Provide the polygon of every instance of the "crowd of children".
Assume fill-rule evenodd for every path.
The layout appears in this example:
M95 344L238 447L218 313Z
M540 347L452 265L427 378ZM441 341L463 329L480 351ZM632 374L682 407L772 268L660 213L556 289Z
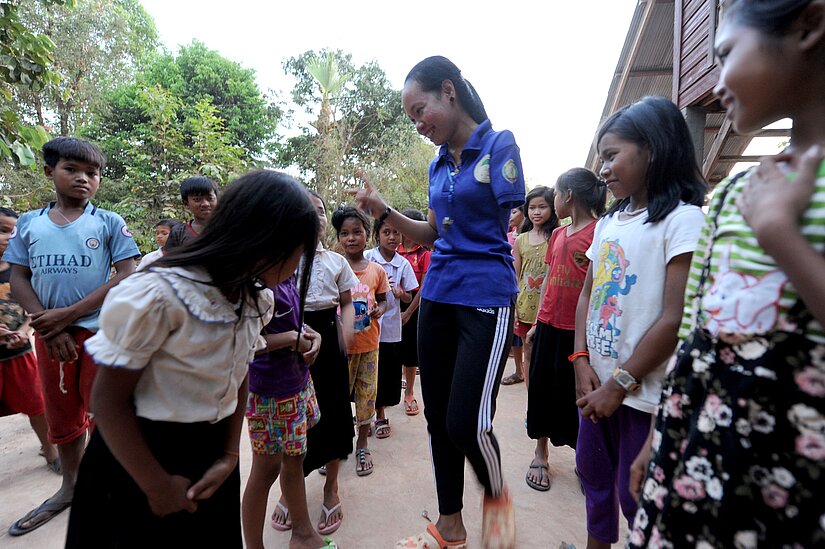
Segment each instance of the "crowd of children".
M71 506L66 547L206 546L263 548L265 526L291 532L290 549L335 548L331 536L345 520L338 485L341 462L354 452L356 476L374 472L369 440L393 435L385 409L402 403L407 416L425 412L440 516L420 534L399 540L397 549L467 548L463 512L464 463L468 460L484 490L481 542L488 548L516 548L514 505L504 480L492 423L499 384L527 381L526 435L537 442L524 479L535 491L551 490L549 445L572 447L585 502L588 549L607 547L618 541L620 515L625 515L629 547L819 546L825 543L825 429L825 222L825 100L825 1L732 1L714 38L722 69L716 92L740 134L787 116L795 121L787 150L720 184L703 214L707 192L686 122L672 101L649 97L620 109L602 123L595 140L602 163L598 173L576 167L525 194L518 148L510 131L494 131L476 90L446 57L427 57L407 75L402 105L420 133L441 147L431 167L428 212L393 210L365 177L352 205L339 205L329 218L324 199L285 174L266 170L250 171L222 190L200 175L181 182L181 199L193 218L185 224L162 219L155 227L158 249L142 258L122 217L93 205L106 159L93 143L70 137L54 138L43 147L46 177L55 185L55 201L22 215L0 207L0 414L27 414L49 468L63 477L59 491L11 525L9 534L23 536ZM317 524L310 517L303 478L315 469L326 475L322 508ZM504 365L514 337L521 339L524 365L502 382ZM251 473L241 496L239 444L252 445ZM331 220L342 255L324 248L321 238ZM271 519L265 517L271 487L279 479L282 492ZM422 404L413 391L419 367Z

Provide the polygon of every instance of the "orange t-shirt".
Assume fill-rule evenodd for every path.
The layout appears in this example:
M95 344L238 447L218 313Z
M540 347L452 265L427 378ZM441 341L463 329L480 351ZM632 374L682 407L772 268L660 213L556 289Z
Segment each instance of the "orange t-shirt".
M373 351L379 349L380 331L380 325L378 320L370 318L368 312L376 302L375 296L382 293L386 294L390 289L386 273L382 267L370 261L364 270L354 272L360 282L351 291L353 305L355 309L355 333L352 347L348 349L349 355Z

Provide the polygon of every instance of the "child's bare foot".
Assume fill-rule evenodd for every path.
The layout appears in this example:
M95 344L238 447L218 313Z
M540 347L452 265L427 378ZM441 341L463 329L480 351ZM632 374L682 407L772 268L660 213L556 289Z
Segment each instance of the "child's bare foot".
M60 458L56 447L52 444L42 445L38 454L46 460L48 468L53 472L57 474L62 474Z
M283 501L278 501L271 517L271 525L273 529L280 531L288 531L292 529L292 522L289 516L289 511Z
M322 513L319 521L317 525L317 529L320 534L325 536L333 533L339 529L343 519L343 515L340 498L336 492L330 494L325 493L324 502L322 506Z
M311 529L303 535L293 529L292 536L289 543L289 549L316 549L328 547L328 543L317 533Z

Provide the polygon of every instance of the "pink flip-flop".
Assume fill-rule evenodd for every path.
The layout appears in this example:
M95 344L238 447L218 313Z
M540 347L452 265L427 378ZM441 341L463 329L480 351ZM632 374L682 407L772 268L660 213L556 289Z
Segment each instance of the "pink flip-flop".
M280 503L280 501L276 503L277 508L280 510L284 517L284 523L280 523L275 520L274 515L271 520L271 524L272 528L278 531L288 531L292 529L292 522L289 518L289 511L287 507Z

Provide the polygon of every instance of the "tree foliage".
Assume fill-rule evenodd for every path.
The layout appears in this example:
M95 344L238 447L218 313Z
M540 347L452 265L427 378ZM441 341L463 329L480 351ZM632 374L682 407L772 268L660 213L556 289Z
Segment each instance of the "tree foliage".
M50 68L59 78L39 88L17 86L15 97L26 118L60 135L68 135L76 132L88 122L92 111L98 108L105 91L129 82L143 62L157 48L157 33L154 22L137 0L78 0L74 10L58 4L30 0L21 4L20 17L27 27L49 38L56 46Z
M355 184L354 175L359 168L372 169L380 175L379 186L388 186L403 180L405 190L397 198L416 202L393 202L399 207L411 206L422 207L421 196L426 197L427 163L432 156L432 148L424 144L414 131L401 107L400 92L392 88L383 70L374 61L356 68L350 55L340 51L325 50L320 52L309 51L284 63L285 71L297 79L292 94L293 101L312 121L300 127L300 134L287 140L280 157L282 164L295 165L308 180L309 185L325 195L332 207L347 200L343 190ZM408 170L411 162L416 166Z
M33 150L40 147L49 138L43 126L34 126L26 122L13 100L15 88L34 90L40 90L58 82L59 76L51 68L55 47L54 42L46 35L40 34L25 25L20 16L20 0L2 0L0 4L0 161L10 160L21 166L34 167L36 162ZM43 6L62 5L73 7L76 0L44 0L38 3Z
M272 141L276 136L276 130L281 117L281 107L262 93L256 82L256 72L222 56L216 51L208 49L205 44L195 40L191 44L181 47L177 57L167 52L157 55L139 77L149 85L159 85L183 101L181 114L184 118L192 116L196 104L207 99L217 110L218 115L224 122L231 143L244 149L250 157L259 158L267 152Z

